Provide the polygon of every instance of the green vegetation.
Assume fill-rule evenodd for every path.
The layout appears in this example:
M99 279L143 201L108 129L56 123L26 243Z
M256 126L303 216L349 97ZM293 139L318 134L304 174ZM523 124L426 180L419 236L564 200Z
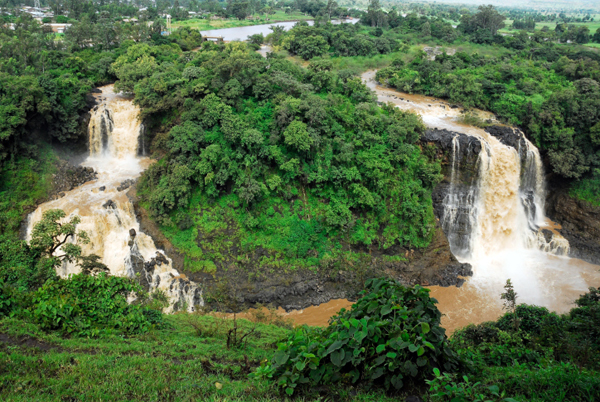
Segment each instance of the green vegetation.
M394 245L423 247L428 244L433 226L433 214L429 192L439 179L439 166L427 161L415 144L424 128L418 117L391 107L378 107L366 87L352 73L334 72L329 61L314 61L306 70L275 56L267 60L248 50L245 44L233 43L222 46L206 43L191 59L165 47L158 51L144 45L133 45L113 65L119 88L133 91L143 114L162 126L171 127L168 134L154 138L154 150L166 155L143 174L139 192L144 203L156 219L163 224L163 231L187 254L189 267L220 265L239 254L251 253L260 248L267 253L263 261L283 261L290 266L318 267L321 260L338 260L344 242L386 249Z
M573 184L570 190L570 195L579 199L587 201L596 206L600 206L600 178L597 174L595 177L583 179L578 181Z
M430 377L433 367L442 367L445 371L452 372L456 370L459 362L454 352L448 347L444 329L440 327L441 314L435 306L435 300L429 297L429 291L419 286L407 288L392 280L378 279L368 281L360 299L347 311L343 309L330 320L330 324L325 330L302 328L293 333L286 342L280 344L271 364L261 367L257 372L257 376L272 379L291 396L298 387L300 391L323 384L342 382L355 384L361 382L388 390L418 387L424 378Z
M400 401L411 395L420 395L426 402L447 401L598 401L597 388L600 384L599 355L600 294L594 289L579 298L569 314L558 315L540 307L520 305L496 321L466 327L447 339L439 324L440 314L425 288L418 287L406 288L394 281L379 279L370 282L366 291L351 310L339 312L328 328L291 328L270 316L257 313L251 316L251 321L210 316L202 312L177 314L164 317L146 332L125 337L106 331L94 339L84 336L63 337L62 332L41 327L29 318L19 319L7 317L0 319L0 395L3 400L55 400L75 397L98 400L194 400L263 401L290 400L287 394L294 392L294 400L315 401L331 398L341 401ZM248 337L234 345L229 342L233 327Z
M55 171L55 156L49 147L43 146L37 154L37 160L21 156L6 164L0 175L0 236L11 236L17 232L25 214L32 211L39 201L46 198L51 188L51 178Z

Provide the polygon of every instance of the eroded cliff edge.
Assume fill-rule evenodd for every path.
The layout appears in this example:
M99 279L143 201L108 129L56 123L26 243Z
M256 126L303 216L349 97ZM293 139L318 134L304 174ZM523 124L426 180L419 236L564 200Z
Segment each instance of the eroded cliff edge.
M595 206L585 201L577 199L569 195L567 183L557 180L552 180L549 184L548 196L546 206L546 212L549 218L561 225L560 234L570 242L570 249L569 256L583 260L590 263L600 265L600 207Z

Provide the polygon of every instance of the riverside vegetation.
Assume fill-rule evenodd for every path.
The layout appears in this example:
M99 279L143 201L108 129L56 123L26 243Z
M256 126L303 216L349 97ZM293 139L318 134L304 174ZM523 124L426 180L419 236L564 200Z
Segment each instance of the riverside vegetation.
M62 41L55 41L27 15L17 16L15 30L0 27L0 164L0 394L3 400L109 399L114 400L324 400L398 400L416 394L427 400L485 401L598 401L600 298L596 289L580 297L570 314L558 315L536 306L517 305L498 321L465 328L447 338L434 300L421 286L407 287L388 279L369 279L354 308L340 312L326 329L225 320L203 313L162 315L163 296L146 294L130 279L107 276L94 256L83 256L76 243L64 249L63 257L52 253L62 241L77 234L77 217L65 224L61 211L51 211L36 228L30 244L19 239L19 223L34 206L51 195L50 179L56 171L57 152L72 151L81 139L87 93L95 86L115 81L116 88L131 94L140 108L156 163L144 173L138 187L141 203L185 257L187 270L215 273L217 263L245 265L250 250L263 249L259 265L263 272L334 267L341 261L360 264L360 256L395 245L421 249L429 243L434 223L430 191L440 178L440 167L417 142L424 127L417 116L378 104L356 74L373 58L389 67L378 76L395 86L493 110L508 121L522 125L551 162L555 174L574 181L572 194L597 203L598 58L595 53L560 44L533 41L524 35L501 39L475 15L457 30L441 19L386 13L373 5L362 18L367 26L299 25L288 33L275 29L266 41L310 61L306 69L275 53L265 60L244 43L202 44L199 32L183 27L168 38L161 36L160 20L135 32L115 29L103 37L108 19L86 20L84 15ZM417 45L422 42L464 47L454 56L442 55L430 62ZM63 280L54 271L65 257L78 261L84 272ZM230 342L233 324L242 335L243 342Z
M198 313L180 313L164 317L155 309L153 324L132 332L128 326L106 331L110 325L90 309L79 318L90 319L96 327L106 330L83 336L64 337L63 332L46 328L32 320L31 310L14 310L0 320L1 339L0 348L0 394L4 400L52 400L69 399L126 400L211 400L248 401L295 400L314 401L330 398L341 401L402 400L410 395L420 395L427 401L597 401L599 354L597 327L600 322L600 297L596 288L582 296L569 314L560 316L536 306L518 305L497 321L464 327L448 339L440 325L440 314L426 288L407 288L389 279L368 281L365 292L351 310L342 310L326 329L302 327L293 330L282 320L272 323L263 315L255 314L253 321L237 320L238 330L253 334L245 341L231 346L228 335L233 324L231 320ZM96 280L79 274L70 280L85 299L88 289L80 284L93 280L99 282L107 280L102 274ZM104 311L117 312L119 308L111 298L99 298L94 303Z

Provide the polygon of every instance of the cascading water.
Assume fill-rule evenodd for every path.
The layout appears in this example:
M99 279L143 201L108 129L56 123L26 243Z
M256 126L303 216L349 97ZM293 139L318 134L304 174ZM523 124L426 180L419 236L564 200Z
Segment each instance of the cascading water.
M108 266L112 275L134 277L139 274L141 283L150 291L162 290L171 302L164 312L170 312L185 307L190 310L203 303L200 289L197 285L173 269L171 260L161 251L157 249L151 237L141 232L133 206L126 194L127 188L151 162L148 158L138 157L139 141L141 125L138 119L139 110L132 101L115 94L111 86L102 87L101 103L92 110L89 126L89 156L82 165L94 168L98 173L98 179L87 183L69 192L62 198L42 204L28 218L28 239L34 224L40 220L44 211L50 209L63 209L68 216L77 215L82 218L77 230L87 231L90 242L82 246L83 255L95 254L101 257L101 261ZM81 271L75 263L64 262L57 272L64 277Z
M471 157L471 162L478 166L477 173L467 186L459 186L462 179L460 169L461 152L458 134L452 140L452 155L450 181L450 187L443 204L442 224L454 254L463 259L471 261L504 250L517 247L534 248L560 255L568 255L568 242L556 232L550 232L550 240L541 229L546 226L546 218L543 213L545 196L543 166L538 150L527 140L521 132L513 131L514 144L505 144L499 139L483 130L471 128L467 134L477 139L482 145L475 161ZM470 231L464 231L465 223L459 220L468 217L468 227Z
M597 266L575 259L568 258L569 245L544 214L545 191L543 165L538 151L520 131L506 127L482 129L460 123L462 110L434 98L407 94L379 86L374 81L375 72L366 72L363 77L369 87L375 91L380 102L392 102L399 108L420 114L426 126L432 129L424 140L442 143L449 154L448 183L441 184L444 193L438 194L436 211L453 253L460 261L472 264L474 275L460 288L432 288L432 294L440 301L440 308L446 315L443 320L446 327L452 329L471 323L494 319L503 311L499 296L507 279L511 279L519 296L518 302L545 306L559 312L568 311L575 299L600 280ZM495 118L492 114L477 111L484 120Z

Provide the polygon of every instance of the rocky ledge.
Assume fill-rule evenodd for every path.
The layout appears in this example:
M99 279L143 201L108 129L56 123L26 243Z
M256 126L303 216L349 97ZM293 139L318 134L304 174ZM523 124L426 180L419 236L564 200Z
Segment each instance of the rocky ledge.
M600 264L600 207L595 206L587 202L571 197L568 193L567 187L559 183L550 183L549 195L547 199L546 208L547 216L554 221L563 227L558 231L570 242L570 249L569 256L583 260L593 264Z
M57 199L63 197L67 191L69 191L89 181L97 179L97 174L93 169L89 167L75 166L65 161L59 161L57 168L57 172L52 179L52 190L49 197L50 200Z

